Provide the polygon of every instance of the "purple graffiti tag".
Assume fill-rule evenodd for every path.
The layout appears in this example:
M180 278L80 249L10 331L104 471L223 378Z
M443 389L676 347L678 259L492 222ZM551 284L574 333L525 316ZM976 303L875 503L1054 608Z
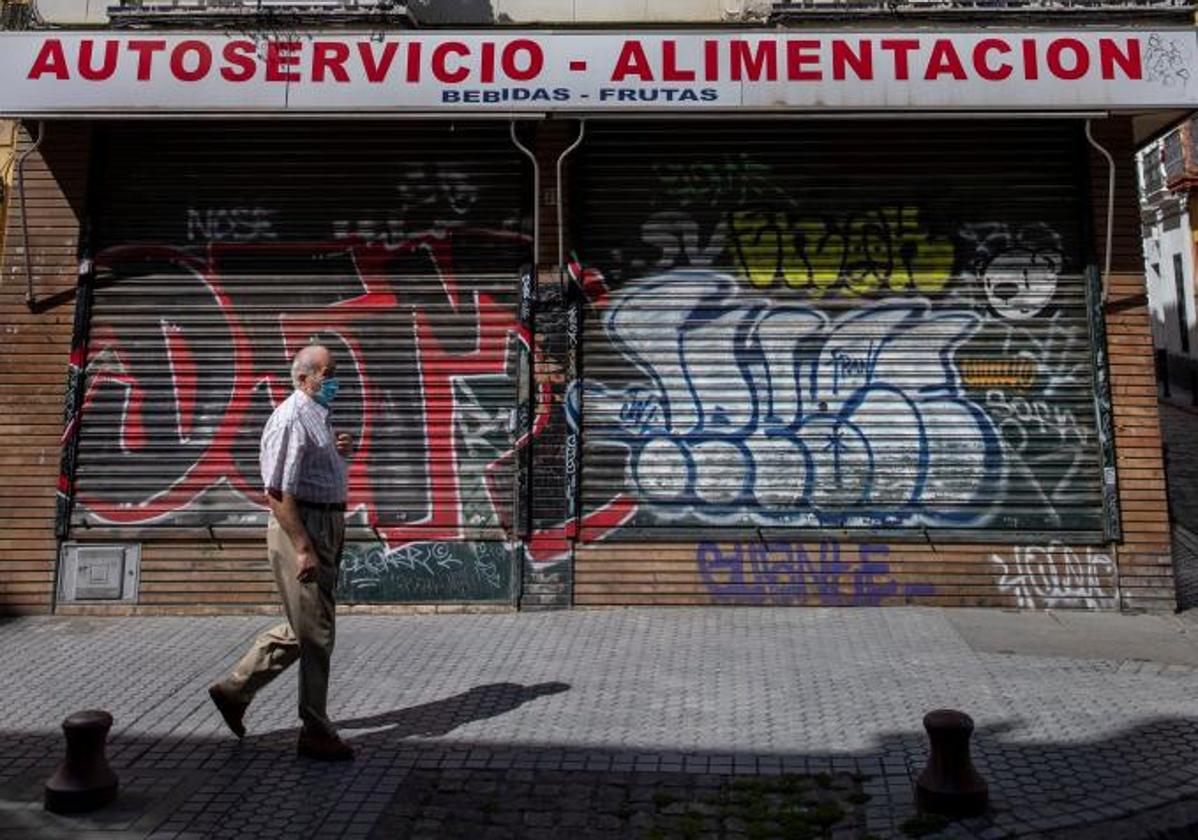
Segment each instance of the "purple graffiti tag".
M900 582L885 559L890 553L889 546L876 544L842 545L834 540L826 539L818 543L780 542L725 543L701 542L696 548L696 560L701 580L716 602L783 606L810 603L826 606L878 606L885 602L935 595L935 587L928 583Z

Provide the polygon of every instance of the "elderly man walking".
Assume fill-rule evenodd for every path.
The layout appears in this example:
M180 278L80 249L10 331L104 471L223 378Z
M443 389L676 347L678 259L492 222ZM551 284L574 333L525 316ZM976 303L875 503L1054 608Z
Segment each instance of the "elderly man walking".
M328 411L337 392L336 365L328 348L312 344L296 354L292 366L293 393L273 411L261 437L260 466L270 510L267 532L268 555L287 620L260 636L227 678L211 686L208 692L229 727L239 738L245 735L243 716L256 692L299 659L299 714L304 724L297 743L298 754L325 761L352 760L354 751L339 738L326 712L330 662L335 636L334 592L344 535L344 515L347 490L347 458L351 443L348 435L334 433Z

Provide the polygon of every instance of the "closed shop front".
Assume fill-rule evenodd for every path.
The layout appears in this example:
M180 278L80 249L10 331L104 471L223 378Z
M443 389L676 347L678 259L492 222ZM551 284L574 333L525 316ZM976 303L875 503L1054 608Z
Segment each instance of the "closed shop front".
M95 272L70 539L136 541L141 549L140 602L265 601L271 596L261 559L265 514L257 461L259 437L269 411L291 392L289 361L309 341L325 342L337 356L342 387L332 416L357 441L350 472L350 541L343 559L343 597L371 601L509 601L513 593L512 525L515 471L513 415L523 355L517 322L521 267L531 259L525 221L532 200L524 160L510 141L507 124L201 122L103 125L94 134L92 237ZM188 573L198 553L215 564L210 585Z
M12 583L0 588L0 609L107 611L277 610L266 550L258 444L268 413L291 392L289 361L309 341L331 347L342 383L333 421L354 438L340 596L342 603L493 609L628 605L970 605L1029 608L1171 608L1174 594L1132 158L1137 134L1197 102L1180 73L1198 59L1192 30L915 28L898 40L879 30L806 32L714 26L708 31L322 31L320 39L284 42L246 32L0 33L0 116L22 120L18 153L28 181L8 207L0 303L7 325L0 347L29 360L38 381L6 404L28 447L7 457Z
M618 529L582 528L576 592L582 602L867 603L902 600L968 603L993 599L1003 572L991 554L1043 551L1046 563L1076 567L1076 595L1100 600L1114 592L1114 567L1100 545L1111 536L1102 483L1112 455L1099 432L1106 388L1090 314L1096 305L1082 124L1077 120L701 121L685 126L629 121L591 124L577 164L574 221L580 257L604 283L591 282L581 328L581 455L578 479L581 520L617 499L631 511Z

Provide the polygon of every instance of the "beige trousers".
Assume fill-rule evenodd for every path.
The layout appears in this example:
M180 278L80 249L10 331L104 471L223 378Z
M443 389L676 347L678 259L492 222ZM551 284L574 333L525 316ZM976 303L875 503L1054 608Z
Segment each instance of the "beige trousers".
M290 538L274 517L270 516L267 531L268 554L287 620L262 634L221 684L226 693L248 704L257 692L299 659L299 715L307 731L336 734L326 710L331 656L335 641L335 610L334 591L337 580L339 559L344 541L344 513L337 511L326 511L300 506L300 515L318 558L320 566L317 582L301 583L297 578L296 552Z

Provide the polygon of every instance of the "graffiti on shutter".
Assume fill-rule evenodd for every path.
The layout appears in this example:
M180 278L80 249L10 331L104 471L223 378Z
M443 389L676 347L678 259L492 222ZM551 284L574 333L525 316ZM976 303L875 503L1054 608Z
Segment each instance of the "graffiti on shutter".
M1035 531L1101 531L1103 522L1090 343L1075 216L1028 217L1026 202L1007 218L982 215L968 203L903 199L892 183L881 201L862 189L835 194L816 172L775 171L768 154L687 151L663 163L630 165L627 174L603 168L619 159L598 138L591 166L597 191L577 215L591 276L584 392L584 511L626 496L638 506L630 522L643 537L649 528L779 528Z
M115 126L106 145L104 201L96 208L99 276L87 368L74 526L142 532L165 527L199 527L213 533L256 535L266 515L257 460L259 434L269 412L290 393L289 360L302 345L319 339L337 354L342 387L332 414L335 424L357 441L349 470L349 523L353 537L342 561L342 586L348 598L369 600L489 600L510 598L515 557L513 498L519 448L542 431L543 417L516 435L517 383L530 344L519 314L521 266L527 263L531 241L522 220L521 166L504 131L491 127L415 127L398 150L388 127L363 124L348 132L316 126L305 135L252 125L200 127L189 133L148 128L155 156ZM174 161L183 159L197 175L165 191ZM355 165L347 169L319 165L332 148ZM557 558L537 553L538 533L528 539L538 563ZM269 147L269 160L249 151Z

